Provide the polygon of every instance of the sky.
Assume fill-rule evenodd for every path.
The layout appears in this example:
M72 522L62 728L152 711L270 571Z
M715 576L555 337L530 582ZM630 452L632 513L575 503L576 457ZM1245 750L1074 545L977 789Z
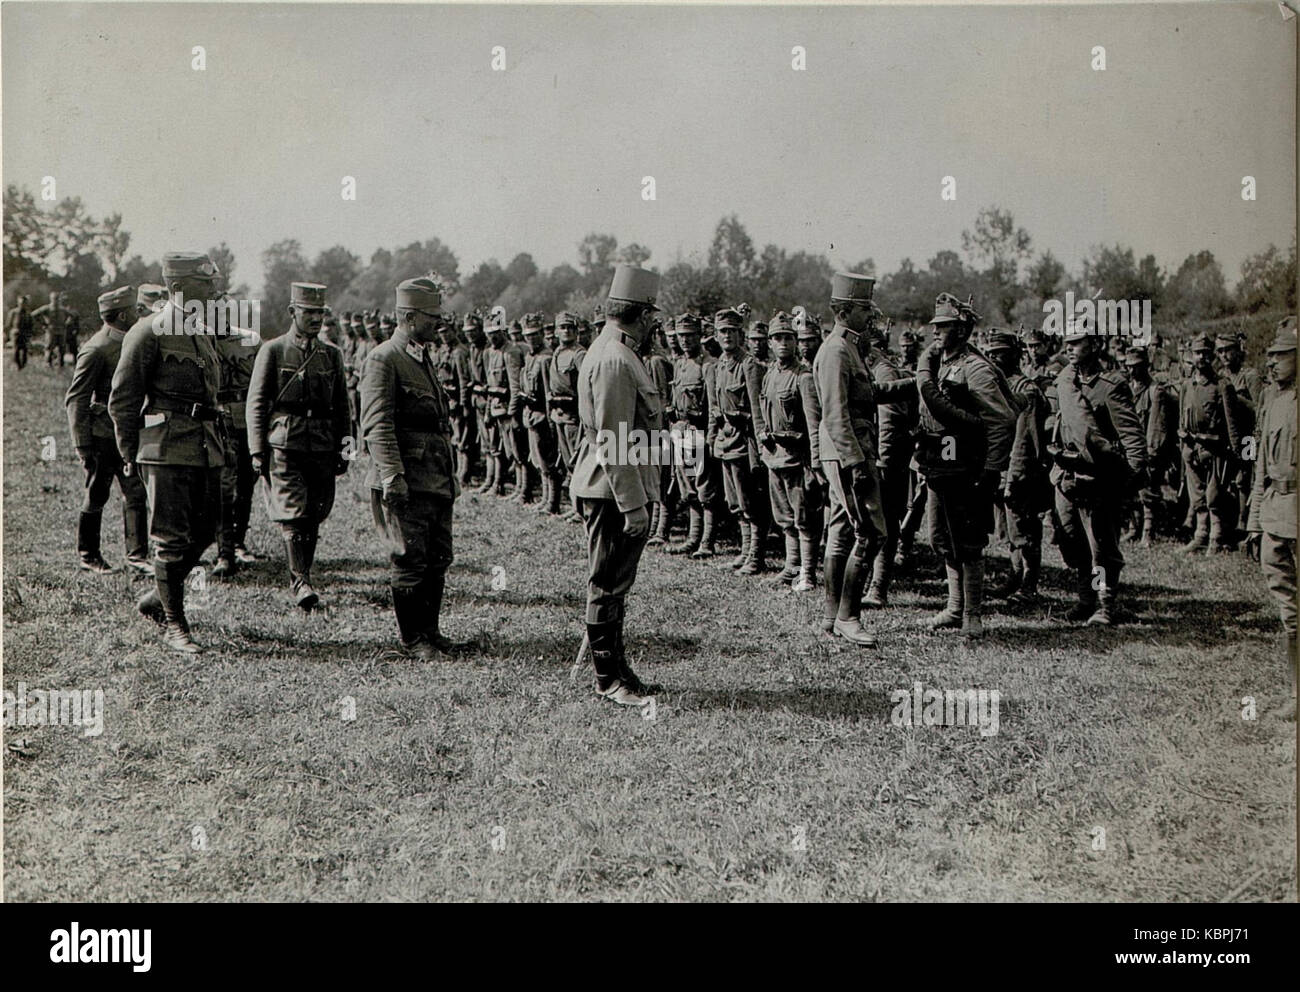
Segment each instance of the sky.
M340 243L367 260L375 249L437 237L456 251L463 277L484 260L529 251L541 267L577 261L576 244L593 230L650 247L652 267L705 254L719 218L736 213L756 243L826 254L838 267L872 256L880 273L959 245L982 206L998 205L1074 271L1093 244L1123 244L1173 270L1189 253L1211 249L1233 284L1245 257L1273 243L1288 246L1295 232L1295 31L1273 2L1029 7L543 7L214 4L5 4L3 8L3 182L38 190L43 176L55 176L59 197L80 196L92 216L121 212L135 252L153 260L169 249L229 243L236 257L235 281L261 285L260 252L277 239L298 238L308 256ZM1242 177L1255 177L1257 201L1242 201ZM794 45L806 51L806 70L791 69ZM492 70L494 45L505 48L506 70ZM340 196L346 175L356 179L356 201ZM955 178L956 201L940 198L946 176ZM205 70L192 68L194 45L205 49ZM1097 45L1105 47L1105 71L1091 68ZM642 199L645 176L654 176L656 199Z

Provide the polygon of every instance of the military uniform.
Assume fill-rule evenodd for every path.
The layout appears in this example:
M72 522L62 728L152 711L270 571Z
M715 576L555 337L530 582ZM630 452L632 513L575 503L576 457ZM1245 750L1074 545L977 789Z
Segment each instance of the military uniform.
M220 359L210 330L169 302L156 313L140 318L127 333L112 381L108 407L122 461L140 468L147 493L150 536L153 542L156 591L137 604L143 614L166 622L166 644L185 653L197 653L184 611L184 581L214 537L220 514L220 475L225 462L225 448L216 401L220 383ZM162 264L164 278L209 283L218 276L216 267L204 253L165 253Z
M11 334L14 361L18 369L24 368L28 360L28 352L30 340L34 327L34 320L24 297L10 313L7 325Z
M708 380L712 363L699 348L694 356L690 354L687 339L698 340L701 324L696 314L684 313L676 317L675 324L683 355L674 362L671 399L669 406L671 429L684 446L684 456L673 463L674 481L682 502L686 503L689 518L687 539L669 549L671 553L707 558L714 554L715 508L720 485L717 464L709 451L708 434L711 421Z
M345 373L340 350L299 326L325 307L325 286L308 283L292 283L292 304L295 308L294 325L289 332L264 344L256 359L247 398L248 443L251 456L264 467L268 518L280 525L286 543L291 589L298 607L309 610L319 603L310 578L321 525L333 509L336 476L348 468L341 447L349 429Z
M436 374L447 398L452 428L452 442L457 458L457 477L462 487L467 484L473 461L473 443L477 431L472 404L472 381L468 346L455 336L454 328L448 327L449 339L437 346L433 358Z
M1158 516L1164 505L1162 483L1172 467L1179 463L1177 448L1177 399L1171 396L1170 388L1149 375L1149 361L1145 348L1130 349L1125 358L1135 412L1145 433L1147 453L1147 476L1138 496L1141 507L1141 516L1135 524L1132 540L1141 540L1143 547L1152 546Z
M679 500L676 488L673 484L673 463L667 461L659 467L661 501L653 504L648 545L662 545L670 538L673 520ZM673 361L659 350L652 337L645 345L650 350L643 356L643 362L662 400L667 401L672 395Z
M68 312L64 306L58 293L50 293L50 303L36 309L32 314L34 321L43 322L45 327L45 343L47 367L52 367L56 358L61 369L64 365L65 337Z
M1227 380L1212 368L1196 367L1182 386L1180 398L1179 436L1182 444L1184 476L1189 503L1189 515L1196 522L1193 537L1183 550L1191 552L1205 546L1208 538L1211 553L1229 548L1236 525L1237 502L1231 486L1238 469L1237 462L1241 452L1241 433L1238 426L1238 408L1235 391ZM1213 343L1203 334L1191 343L1192 356L1213 351Z
M864 360L877 386L878 446L877 463L881 480L881 498L887 533L875 557L866 600L869 605L882 606L887 604L891 572L899 544L901 523L908 507L908 493L915 434L918 418L918 396L914 387L898 395L896 391L901 387L889 385L906 380L914 384L914 378L893 362L883 350L872 347ZM894 389L893 398L885 399L885 392Z
M109 571L100 551L101 517L115 478L123 498L123 522L125 553L128 565L142 571L153 572L148 557L148 528L146 494L138 474L125 475L108 409L112 381L127 331L106 323L79 350L65 402L72 439L86 472L85 491L77 528L77 553L83 570ZM103 293L98 299L100 311L106 318L118 311L131 312L133 294L129 286Z
M1260 565L1268 588L1278 605L1283 627L1288 639L1288 652L1295 679L1297 624L1297 590L1296 567L1297 517L1296 481L1297 461L1297 398L1294 374L1286 384L1269 390L1261 405L1259 446L1254 468L1247 532L1260 535ZM1268 350L1269 356L1297 352L1297 334L1294 315L1281 325L1273 343Z
M246 401L256 358L261 346L260 336L255 331L231 327L228 332L216 336L216 346L221 358L221 382L218 398L222 426L226 433L227 456L221 479L221 517L218 558L213 575L233 574L239 563L250 563L255 560L245 546L256 479L249 450L246 417Z
M1236 337L1218 336L1215 341L1216 352L1224 363L1222 374L1232 386L1235 393L1237 429L1242 443L1254 433L1263 393L1263 383L1257 370L1245 364L1241 343ZM1231 484L1237 498L1237 524L1244 529L1249 512L1253 470L1252 460L1243 457L1243 450L1238 449L1235 460L1236 472Z
M598 694L615 702L641 706L648 701L644 687L626 662L623 634L626 597L635 580L648 529L650 504L659 499L659 469L647 458L637 465L627 452L610 452L608 438L661 430L661 400L637 352L638 341L613 319L608 320L582 362L578 382L578 409L583 430L573 468L570 493L586 524L589 564L586 615L586 638L591 650ZM653 308L660 277L646 270L620 263L615 270L608 299Z
M531 472L542 481L542 508L553 515L559 513L560 491L558 473L556 469L557 447L554 430L548 415L546 374L553 354L545 349L541 316L534 314L526 319L526 350L520 375L520 389L521 419L527 432L528 459Z
M578 374L587 351L579 345L567 346L560 344L551 356L547 378L549 389L548 402L549 416L555 428L560 462L566 474L570 471L579 441L580 423L578 417L577 388ZM556 318L557 326L578 326L573 314L561 313Z
M440 633L440 616L447 570L453 560L452 521L454 500L460 491L455 472L448 402L424 345L401 325L390 340L376 347L367 361L361 385L363 430L371 462L367 479L376 529L390 549L391 570L390 581L399 636L404 647L428 658L433 651L455 648ZM396 302L399 312L410 309L412 320L441 308L441 291L430 279L407 280L397 287Z

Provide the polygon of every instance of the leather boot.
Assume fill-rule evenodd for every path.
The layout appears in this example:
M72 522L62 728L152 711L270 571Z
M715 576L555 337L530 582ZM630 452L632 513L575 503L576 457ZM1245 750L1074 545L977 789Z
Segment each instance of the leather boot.
M393 598L394 612L397 623L400 644L404 652L425 661L438 660L438 650L425 638L423 629L427 619L427 591L420 587L402 587L390 586Z
M703 516L702 512L697 506L689 506L688 511L689 520L688 529L688 535L683 543L668 546L668 553L676 555L693 553L699 546L702 532Z
M813 538L801 535L798 539L799 543L800 565L800 574L792 585L792 591L797 592L805 592L817 589L816 570L816 548Z
M784 566L778 577L783 584L790 584L800 573L800 555L801 551L799 538L797 534L784 533L785 557Z
M753 527L750 521L742 517L739 521L741 536L741 545L738 555L731 563L731 568L735 570L739 569L747 562L749 557L753 533Z
M77 550L80 570L103 573L113 570L103 559L99 549L102 512L80 512L77 529Z
M1087 618L1086 625L1113 626L1120 621L1117 605L1117 596L1119 589L1119 572L1113 569L1106 573L1106 582L1098 592L1096 610Z
M1189 554L1194 553L1204 548L1207 542L1208 532L1208 511L1197 511L1195 518L1195 531L1189 542L1180 548L1180 552Z
M1086 567L1076 574L1076 585L1078 600L1076 604L1066 615L1066 620L1072 622L1081 622L1090 618L1097 609L1097 591L1093 588L1090 568Z
M158 590L156 577L154 582L146 593L137 600L137 610L146 618L160 625L165 625L166 621L165 613ZM154 567L151 563L150 570L154 572Z
M485 468L484 480L475 490L476 493L485 495L491 491L495 483L497 471L497 461L495 457L491 456L486 456L484 460Z
M507 473L509 469L508 461L505 456L501 455L495 457L496 465L496 471L491 492L498 497L506 497L506 485Z
M979 561L963 563L961 567L962 577L963 608L961 634L964 638L976 639L984 636L985 632L982 622L981 608L982 608L984 573L985 567L982 557Z
M202 649L193 641L184 611L184 584L190 568L184 563L176 564L160 564L155 565L155 579L165 620L164 643L175 651L188 654L198 654Z
M886 546L878 552L874 559L871 578L863 604L868 607L882 608L888 605L889 568L891 556Z
M658 502L653 502L650 506L650 517L647 528L647 532L650 536L647 538L646 545L663 543L657 534L660 520L662 516L662 504Z
M765 527L755 522L751 524L751 537L749 549L749 553L739 569L740 574L752 575L766 572L766 550L765 546L766 532Z
M1143 511L1143 518L1142 537L1139 545L1144 548L1151 548L1153 543L1154 525L1154 513L1153 509L1149 507L1145 507Z
M691 553L692 559L704 559L713 557L715 553L714 540L715 520L714 511L706 508L702 513L703 521L699 544Z
M824 591L824 602L822 628L825 633L833 635L841 596L846 565L846 557L830 553L828 549L825 560L823 581Z
M138 571L152 574L152 564L149 558L147 505L142 507L123 507L123 527L125 555L128 566Z
M1037 601L1039 597L1038 585L1041 566L1041 547L1030 549L1022 555L1023 561L1023 568L1019 590L1011 597L1012 601L1021 604L1031 604Z
M961 627L964 608L964 595L962 585L962 572L957 562L945 562L948 595L945 609L924 622L929 629L954 629Z
M445 654L455 654L468 650L472 645L468 642L453 641L442 634L440 628L440 617L445 591L445 572L438 572L428 575L422 588L425 625L423 633L424 639L439 651Z
M846 563L841 594L833 629L835 635L862 647L876 647L876 638L873 632L863 626L861 619L861 602L864 590L872 568L870 561L851 555Z
M549 489L547 493L546 506L546 511L548 515L559 515L561 507L561 499L562 493L561 491L560 480L553 474L546 477Z
M291 591L297 606L307 612L317 605L318 598L311 586L310 567L310 541L308 535L299 531L285 533L285 540L290 576Z
M1024 555L1020 549L1012 548L1010 555L1010 571L1003 583L991 590L990 595L995 598L1004 599L1010 597L1019 590L1022 584L1024 575Z

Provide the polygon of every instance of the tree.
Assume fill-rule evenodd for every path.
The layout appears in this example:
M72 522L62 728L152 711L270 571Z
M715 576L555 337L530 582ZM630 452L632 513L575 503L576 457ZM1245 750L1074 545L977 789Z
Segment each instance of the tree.
M1028 269L1026 276L1026 284L1030 294L1037 298L1038 304L1049 299L1056 298L1061 291L1066 272L1064 265L1056 258L1050 250L1045 250Z
M208 254L222 275L223 286L229 291L234 286L233 277L235 266L235 259L232 251L224 240L219 246L209 249ZM304 277L299 275L298 280Z
M617 260L623 263L636 266L644 266L651 256L651 250L637 243L632 243L620 249L617 254Z
M733 214L720 220L715 230L708 257L708 267L722 271L728 281L728 287L732 294L738 297L744 295L745 285L756 273L756 258L752 240L736 215Z
M466 299L465 310L484 309L491 307L510 284L510 280L495 258L482 263L465 281L463 289Z
M1235 297L1238 307L1248 313L1255 313L1264 310L1294 310L1296 301L1296 244L1294 240L1288 252L1285 256L1273 244L1263 251L1248 257L1242 263L1240 280L1235 289Z
M876 266L874 260L870 256L856 263L855 263L849 271L874 278L876 277Z
M121 264L129 247L131 239L130 233L122 229L122 217L120 213L115 213L105 218L96 239L98 252L110 284L118 282Z
M583 277L583 290L588 293L601 293L608 289L617 248L617 239L611 235L592 233L585 236L578 246L578 255Z
M1010 212L994 206L981 209L977 215L973 230L962 231L962 249L977 268L987 287L988 304L995 304L1004 317L1010 315L1023 292L1018 282L1020 264L1030 257L1031 236L1022 228L1018 228Z
M459 285L459 265L455 254L436 237L422 242L414 242L393 252L389 270L391 285L387 288L390 295L397 283L408 279L431 275L435 276L449 296Z
M1221 267L1210 251L1204 250L1187 257L1166 286L1167 306L1177 320L1200 320L1213 319L1225 314L1229 307L1229 299Z
M319 253L309 269L308 277L311 281L327 286L329 299L341 300L354 280L362 270L361 259L342 245L336 245Z
M660 290L662 301L659 305L672 314L689 311L708 316L732 302L729 295L728 282L726 274L714 266L697 267L685 261L672 265L663 275Z
M300 281L307 269L307 262L303 255L300 243L294 239L286 239L273 244L262 253L263 277L262 304L260 314L264 326L263 337L273 337L288 326L288 308L290 297L290 283Z
M538 267L530 253L518 253L505 268L505 273L511 284L522 287L538 275Z

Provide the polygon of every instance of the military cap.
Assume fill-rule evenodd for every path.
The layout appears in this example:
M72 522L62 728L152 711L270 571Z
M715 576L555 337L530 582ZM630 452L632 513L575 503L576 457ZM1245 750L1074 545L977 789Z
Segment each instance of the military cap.
M290 304L313 310L326 309L325 298L326 287L320 284L301 282L293 282L291 286L291 293Z
M380 326L391 327L396 327L396 321L395 317L387 313L385 313L379 316Z
M1029 332L1025 339L1026 343L1030 345L1037 344L1046 343L1047 338L1041 328L1032 328Z
M570 326L575 328L579 326L579 319L576 314L568 311L561 311L555 315L555 326L558 328L562 326Z
M599 327L605 323L604 307L597 303L593 308L591 323L594 327Z
M522 327L526 330L541 330L543 326L543 317L541 313L533 312L525 315Z
M1297 318L1293 315L1288 317L1279 323L1274 340L1267 350L1268 354L1291 352L1297 351Z
M750 324L747 337L753 339L759 339L768 337L768 326L765 322L759 321L755 321Z
M97 300L99 312L102 314L117 310L131 307L133 294L132 289L129 285L110 290L98 296Z
M675 321L678 334L687 333L695 333L697 334L701 332L701 325L700 318L692 313L686 312L677 316Z
M743 328L743 319L739 313L730 307L716 312L714 320L714 330L726 327Z
M901 331L899 335L899 344L910 343L920 343L922 339L920 334L912 329L908 328Z
M747 319L752 310L748 302L742 302L734 306L733 309L742 316L742 319Z
M1189 348L1192 353L1214 350L1214 343L1208 334L1202 334L1196 336L1191 340Z
M1145 348L1135 346L1129 349L1124 356L1124 361L1127 366L1132 366L1149 363L1149 357Z
M206 253L190 251L173 251L164 253L161 266L164 279L187 278L215 279L220 273L217 267Z
M784 335L793 336L795 332L792 319L790 315L784 311L779 311L771 317L771 322L768 328L768 336L773 337L779 335Z
M1019 349L1021 340L1013 333L999 329L989 329L987 336L986 350L993 351L1008 349Z
M980 315L976 313L969 302L964 303L951 293L943 292L936 297L934 315L929 324L935 325L959 321L979 322Z
M462 329L467 331L476 328L482 328L482 321L478 314L473 312L466 314L462 324Z
M495 306L490 311L486 325L486 329L490 331L500 331L505 332L508 327L508 322L506 316L506 312L503 306Z
M607 297L611 300L648 305L651 309L658 310L655 301L659 290L660 276L646 269L620 262L615 268Z
M156 284L142 284L137 288L136 303L151 309L167 300L169 295L166 287Z
M1236 335L1216 335L1214 343L1216 350L1225 348L1240 347L1242 343Z
M436 312L440 312L442 300L441 289L435 281L427 277L418 277L403 281L396 287L395 302L397 310L408 309Z
M861 274L848 272L838 272L833 274L831 282L830 302L868 301L872 298L875 280L870 277Z

